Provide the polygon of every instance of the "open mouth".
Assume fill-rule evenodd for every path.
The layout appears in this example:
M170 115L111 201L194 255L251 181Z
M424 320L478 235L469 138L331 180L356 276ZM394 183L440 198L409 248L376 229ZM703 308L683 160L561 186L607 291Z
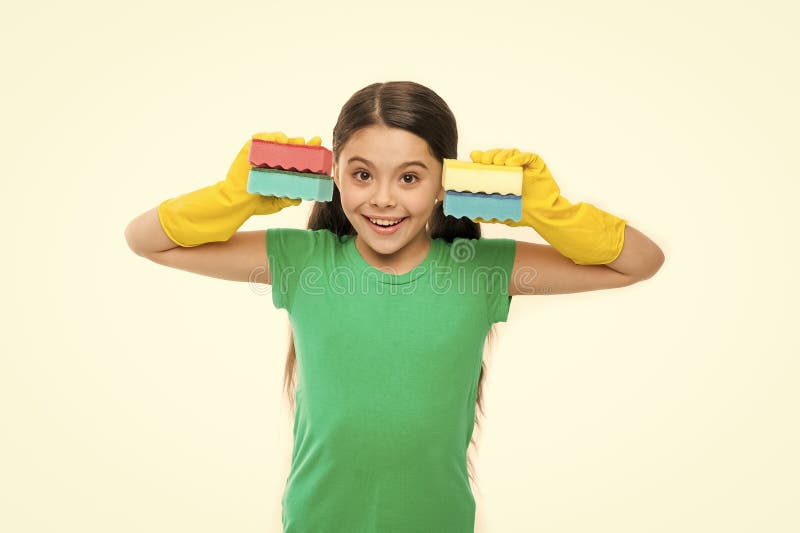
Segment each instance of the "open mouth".
M398 220L374 218L372 218L362 215L367 222L369 222L371 227L379 233L392 233L400 227L408 217L404 217Z

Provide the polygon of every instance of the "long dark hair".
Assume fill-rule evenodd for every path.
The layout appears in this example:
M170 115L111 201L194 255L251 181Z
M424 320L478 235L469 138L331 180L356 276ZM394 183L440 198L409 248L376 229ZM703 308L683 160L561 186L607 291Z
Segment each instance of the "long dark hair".
M374 125L383 125L408 131L426 140L434 157L441 161L445 158L456 159L458 135L455 117L444 100L431 89L412 81L394 81L383 83L374 83L354 93L344 105L333 130L332 149L334 160L338 161L342 149L351 136L362 128ZM315 202L306 227L311 230L326 229L340 236L357 234L344 213L338 188L334 185L332 202ZM443 214L443 202L437 203L428 223L428 233L432 239L441 238L450 243L457 237L476 239L481 237L480 225L465 217L457 218ZM296 354L291 325L289 331L289 348L285 365L284 388L288 396L291 414L295 411L294 396L296 384L295 362ZM477 406L475 424L480 429L480 417L483 413L482 388L486 366L482 360L477 392ZM475 481L473 463L468 455L469 478ZM492 325L487 336L491 345L493 341L494 329ZM471 444L477 446L476 436L473 432Z

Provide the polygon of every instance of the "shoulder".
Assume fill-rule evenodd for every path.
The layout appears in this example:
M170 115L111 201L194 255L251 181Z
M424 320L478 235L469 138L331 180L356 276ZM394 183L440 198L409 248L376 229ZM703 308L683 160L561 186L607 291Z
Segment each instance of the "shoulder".
M491 266L500 268L510 273L512 269L516 253L516 241L508 238L491 238L483 237L475 239L456 237L452 243L446 243L450 261L457 263L468 264L476 266Z
M482 237L475 239L456 237L451 243L447 243L447 250L444 260L455 271L457 278L464 286L469 293L484 295L484 303L489 324L506 321L508 315L511 299L509 288L512 277L516 251L516 241L508 238L492 238Z
M270 267L280 271L281 267L306 265L311 263L321 265L328 262L346 241L346 237L341 237L327 229L320 229L316 230L292 228L268 228L266 232L266 249Z
M268 228L266 232L266 247L269 269L273 283L272 297L274 305L278 308L291 309L296 288L308 273L315 275L322 271L329 270L336 263L336 254L346 241L346 237L341 237L327 229L314 230L293 228Z
M266 230L266 239L269 253L270 247L277 252L277 248L295 251L310 251L320 246L339 244L342 240L339 236L327 229L312 230L308 229L288 228L270 228Z

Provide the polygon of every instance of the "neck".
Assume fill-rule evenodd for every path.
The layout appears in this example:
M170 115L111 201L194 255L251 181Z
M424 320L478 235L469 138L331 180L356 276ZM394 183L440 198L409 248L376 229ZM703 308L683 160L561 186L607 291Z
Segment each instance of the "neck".
M425 229L416 237L410 241L402 248L390 254L382 254L374 250L361 240L360 235L356 236L355 244L357 249L365 260L372 266L384 272L396 275L404 274L412 270L424 260L430 250L431 240Z

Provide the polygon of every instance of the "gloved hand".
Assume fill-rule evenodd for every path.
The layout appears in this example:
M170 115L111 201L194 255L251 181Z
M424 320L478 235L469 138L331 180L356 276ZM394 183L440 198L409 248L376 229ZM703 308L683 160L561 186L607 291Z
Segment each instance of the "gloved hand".
M588 265L610 263L618 257L624 244L624 232L627 222L588 203L572 204L560 194L560 190L542 159L536 154L515 149L497 149L485 151L474 151L469 155L474 163L523 167L522 204L522 217L520 221L506 221L501 223L514 227L523 226L532 227L559 252L577 264ZM489 222L476 217L476 222Z
M302 199L290 199L251 193L247 192L247 183L250 169L249 152L253 138L263 140L291 144L321 145L321 137L312 137L306 144L302 137L289 138L282 132L262 133L255 134L242 147L229 168L226 179L215 184L162 202L158 208L159 220L167 236L178 245L184 247L192 247L211 242L227 241L250 216L275 213L286 207L299 205Z

